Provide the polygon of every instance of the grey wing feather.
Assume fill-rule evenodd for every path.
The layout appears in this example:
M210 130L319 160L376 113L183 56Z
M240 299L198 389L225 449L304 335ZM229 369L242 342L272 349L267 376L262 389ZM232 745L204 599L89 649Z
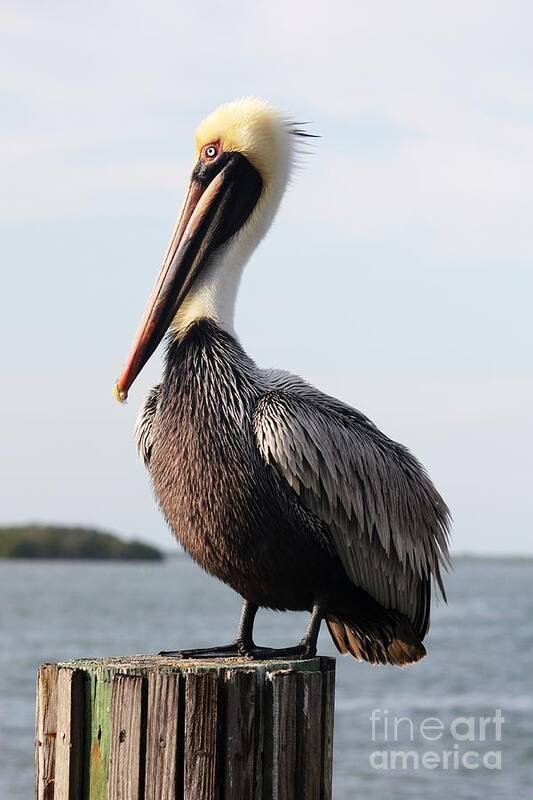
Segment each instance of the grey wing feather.
M138 454L147 467L149 463L152 447L152 430L153 422L157 409L160 393L160 383L151 389L148 393L144 404L141 408L136 423L134 433Z
M320 392L295 376L279 371L263 371L266 389L255 410L254 427L258 447L265 461L280 470L303 504L328 525L341 561L350 579L386 607L405 613L423 637L429 623L430 581L435 578L444 596L440 570L449 563L448 546L449 511L421 465L407 449L388 438L364 415L341 402Z

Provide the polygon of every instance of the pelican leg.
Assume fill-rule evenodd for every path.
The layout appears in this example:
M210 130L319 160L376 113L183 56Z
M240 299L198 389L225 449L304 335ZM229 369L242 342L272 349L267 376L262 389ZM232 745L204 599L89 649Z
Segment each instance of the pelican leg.
M236 639L231 643L226 645L177 651L161 651L158 655L169 657L173 657L181 659L201 659L248 656L250 650L254 649L253 636L253 626L258 607L250 602L243 600L241 608L241 615Z
M181 659L196 659L234 657L246 657L252 660L261 660L293 657L308 658L315 656L317 648L317 641L324 613L322 604L318 602L314 604L309 625L300 643L294 646L279 648L264 647L255 645L253 641L253 626L258 607L243 599L240 622L236 639L228 645L205 648L177 651L161 651L159 655Z
M313 608L309 625L303 637L298 645L284 648L272 648L253 645L246 653L248 657L254 660L293 657L309 658L316 656L317 646L317 642L322 620L324 615L324 607L320 602L315 601Z

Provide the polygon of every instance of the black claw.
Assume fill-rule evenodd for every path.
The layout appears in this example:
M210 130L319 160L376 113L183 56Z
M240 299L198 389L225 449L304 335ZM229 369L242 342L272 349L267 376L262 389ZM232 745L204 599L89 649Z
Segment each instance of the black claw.
M246 650L246 656L252 660L278 659L289 658L298 658L303 659L313 657L317 652L303 643L292 647L282 648L275 648L254 646Z
M158 655L163 656L184 659L204 659L226 657L236 657L242 655L239 647L239 643L234 642L229 645L206 648L198 648L186 650L166 651L160 651Z
M239 640L228 645L206 648L200 648L177 651L160 651L160 656L182 659L210 659L236 657L243 657L252 660L258 660L292 658L310 658L316 656L316 647L312 647L308 643L303 642L295 646L283 648L276 648L257 646L252 643L246 643Z

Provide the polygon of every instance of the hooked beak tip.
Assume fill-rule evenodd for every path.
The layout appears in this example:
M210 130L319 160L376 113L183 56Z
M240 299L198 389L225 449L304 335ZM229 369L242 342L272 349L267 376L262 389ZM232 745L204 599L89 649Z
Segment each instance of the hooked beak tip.
M119 382L117 381L113 387L113 396L120 404L124 404L126 401L128 396L128 392L124 391L119 388Z

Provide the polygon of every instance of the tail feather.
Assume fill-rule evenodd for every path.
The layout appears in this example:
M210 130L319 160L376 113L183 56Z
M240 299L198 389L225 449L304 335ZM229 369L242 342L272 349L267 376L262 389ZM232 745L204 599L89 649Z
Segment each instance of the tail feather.
M407 618L400 614L390 614L386 621L348 621L329 616L326 621L329 631L338 650L343 654L349 653L359 661L366 661L372 664L389 664L399 666L405 666L418 661L425 656L426 650Z

